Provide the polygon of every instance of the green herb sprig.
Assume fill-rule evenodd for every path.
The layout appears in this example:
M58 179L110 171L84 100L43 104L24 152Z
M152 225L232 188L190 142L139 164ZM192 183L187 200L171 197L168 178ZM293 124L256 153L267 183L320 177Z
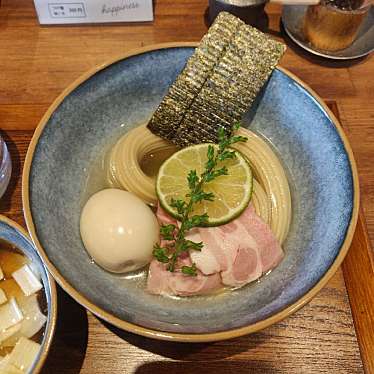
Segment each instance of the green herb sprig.
M185 195L186 200L178 199L172 199L170 204L179 213L181 223L179 228L173 224L165 224L160 226L160 235L167 243L163 248L158 244L154 244L153 255L159 262L167 264L167 271L174 272L178 258L182 254L191 250L201 251L203 244L202 242L196 242L186 239L186 233L194 227L203 226L207 223L209 218L207 214L191 216L194 206L204 201L214 201L215 197L213 193L204 191L204 184L212 181L220 176L229 174L226 166L218 167L219 163L229 159L234 159L237 155L232 149L228 149L231 145L240 142L245 142L248 138L241 136L233 136L227 137L224 129L220 128L218 135L219 141L217 150L213 145L208 145L207 156L207 161L204 166L205 168L202 174L198 175L196 170L190 170L187 176L187 180L190 192ZM184 275L191 276L197 276L197 270L196 265L193 262L192 266L182 266L181 270ZM234 131L239 130L240 124L234 125Z

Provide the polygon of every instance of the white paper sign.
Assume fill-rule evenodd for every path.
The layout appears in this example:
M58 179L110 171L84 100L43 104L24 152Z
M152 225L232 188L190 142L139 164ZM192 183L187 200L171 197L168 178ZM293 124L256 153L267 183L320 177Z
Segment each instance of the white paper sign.
M58 24L81 23L128 22L153 21L153 11L152 0L79 0L75 1L63 0L34 0L35 5L40 24Z

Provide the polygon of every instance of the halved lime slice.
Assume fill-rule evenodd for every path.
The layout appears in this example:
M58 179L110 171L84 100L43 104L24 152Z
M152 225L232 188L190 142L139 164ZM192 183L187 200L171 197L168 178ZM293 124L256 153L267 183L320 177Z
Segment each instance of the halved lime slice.
M225 165L228 170L228 175L223 175L216 178L212 181L204 184L203 190L206 192L212 192L215 196L214 201L205 201L195 204L192 214L200 215L206 213L208 214L209 218L207 226L217 226L228 222L239 216L249 203L252 192L252 173L249 165L241 153L236 150L236 158L227 160L221 162L216 166L219 168ZM176 218L180 218L175 208L170 206L171 199L180 199L187 201L186 195L190 192L188 187L187 176L190 170L195 170L199 176L204 170L207 159L207 151L210 144L204 143L185 148L175 153L162 164L157 177L156 186L156 192L162 207L171 215ZM216 152L219 146L214 145Z

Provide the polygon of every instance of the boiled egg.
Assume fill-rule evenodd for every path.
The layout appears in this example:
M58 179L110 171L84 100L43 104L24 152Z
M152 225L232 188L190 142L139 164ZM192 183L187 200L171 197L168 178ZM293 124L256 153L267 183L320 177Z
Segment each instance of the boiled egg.
M159 226L156 217L148 206L139 198L132 193L117 189L105 189L91 196L82 210L80 221L81 238L88 253L96 263L108 271L116 273L123 273L136 270L146 265L152 258L153 245L159 241Z

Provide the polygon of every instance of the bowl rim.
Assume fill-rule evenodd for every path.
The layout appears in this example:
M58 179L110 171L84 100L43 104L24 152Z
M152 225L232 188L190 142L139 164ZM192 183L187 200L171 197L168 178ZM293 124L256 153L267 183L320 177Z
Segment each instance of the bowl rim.
M55 282L54 278L50 274L48 269L46 269L47 280L50 290L50 296L51 300L50 309L50 317L48 318L49 324L49 328L45 330L44 339L44 344L42 344L39 359L36 363L33 368L32 374L39 374L44 364L49 352L55 332L56 327L57 315L57 291ZM2 222L13 228L17 231L29 241L34 246L33 242L30 236L26 230L20 225L16 222L5 216L0 213L0 222ZM39 252L35 246L35 251L40 258L40 262L45 263Z
M193 48L199 44L195 42L173 42L169 43L154 44L135 49L112 58L86 72L73 82L56 98L40 121L30 142L25 161L22 180L22 196L25 220L32 239L39 253L50 272L63 289L79 303L98 317L121 329L146 337L162 340L184 342L209 342L230 339L258 331L284 319L305 305L322 289L338 269L345 257L352 241L358 217L359 207L359 182L357 168L351 147L345 134L339 122L335 116L319 96L306 84L285 68L277 66L277 69L297 82L314 98L331 119L343 143L348 156L352 172L354 194L352 216L343 243L337 256L331 266L318 282L305 294L292 304L267 318L250 325L234 329L211 333L186 334L161 331L137 325L123 320L97 306L82 295L70 284L63 277L58 270L49 260L47 255L38 239L30 207L29 194L29 179L34 153L43 130L52 114L68 94L93 75L107 67L124 59L152 51L163 49L188 47Z

